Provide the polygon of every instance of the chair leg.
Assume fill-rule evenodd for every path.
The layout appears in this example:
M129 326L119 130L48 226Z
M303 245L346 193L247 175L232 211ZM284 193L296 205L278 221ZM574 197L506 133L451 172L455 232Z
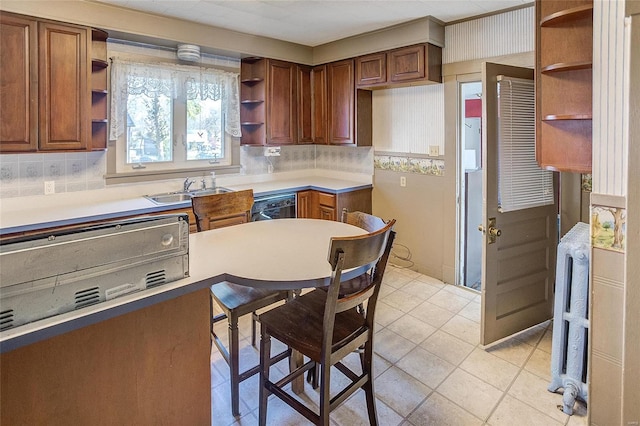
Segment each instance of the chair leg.
M230 372L231 392L232 412L233 416L240 416L239 407L239 387L240 383L239 372L239 343L238 320L237 316L231 314L228 319L229 327L229 356Z
M257 325L258 317L257 315L254 311L252 314L252 346L255 348L257 348L256 343L256 323Z
M330 412L330 371L331 367L328 363L323 365L316 363L315 368L319 369L321 370L320 387L319 419L319 425L324 426L329 426Z
M260 352L260 378L259 401L259 426L266 426L267 412L267 405L270 392L265 385L269 380L270 361L271 343L271 336L261 331Z
M364 352L361 356L362 368L364 373L368 374L368 381L362 386L365 392L369 422L371 426L378 426L377 412L375 402L374 378L373 373L373 346L371 340L365 344Z

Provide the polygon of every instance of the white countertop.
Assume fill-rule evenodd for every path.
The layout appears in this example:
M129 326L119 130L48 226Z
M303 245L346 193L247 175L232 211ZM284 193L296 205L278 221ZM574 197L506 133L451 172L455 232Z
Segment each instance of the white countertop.
M142 196L147 195L181 190L182 179L155 183L120 185L99 190L55 194L50 196L38 196L2 199L0 205L0 234L7 234L92 221L106 220L124 216L150 213L191 206L189 202L158 205ZM265 175L221 176L217 177L217 185L236 190L253 189L255 195L264 195L285 191L296 191L308 189L314 189L334 193L340 193L362 188L371 187L372 177L367 175L315 170L310 171L281 173Z
M8 351L47 338L180 296L225 280L258 287L289 289L314 287L324 285L332 271L327 259L330 237L337 236L359 235L365 233L362 229L345 223L315 219L281 219L279 220L254 222L192 234L189 238L189 277L138 292L123 295L117 298L3 331L0 334L1 352ZM346 280L363 271L350 271L343 274Z

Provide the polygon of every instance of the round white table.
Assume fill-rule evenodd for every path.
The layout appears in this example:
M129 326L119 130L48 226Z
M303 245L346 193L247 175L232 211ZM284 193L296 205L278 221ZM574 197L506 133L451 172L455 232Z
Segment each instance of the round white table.
M279 219L254 222L207 231L191 235L189 248L190 274L192 279L199 276L212 276L223 271L228 280L238 284L273 289L296 289L327 286L331 275L331 267L327 260L331 237L361 235L367 233L363 229L342 222L314 219ZM352 270L342 273L345 278L352 278L365 271Z

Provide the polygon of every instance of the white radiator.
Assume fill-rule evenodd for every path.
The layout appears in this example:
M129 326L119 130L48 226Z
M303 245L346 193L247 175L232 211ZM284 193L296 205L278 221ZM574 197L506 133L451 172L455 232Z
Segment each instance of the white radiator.
M589 274L590 243L589 238L589 224L579 222L561 240L558 246L552 348L551 371L551 383L548 387L549 391L554 392L561 388L563 389L563 412L571 416L576 397L586 402L588 397L587 353L589 321L588 314Z

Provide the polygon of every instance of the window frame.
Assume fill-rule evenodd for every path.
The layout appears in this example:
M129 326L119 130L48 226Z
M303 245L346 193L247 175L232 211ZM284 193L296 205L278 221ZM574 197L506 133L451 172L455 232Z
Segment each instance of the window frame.
M186 160L187 154L187 136L186 97L173 98L172 142L174 153L174 158L172 162L153 163L153 162L142 163L142 167L126 163L126 133L114 140L108 141L106 184L111 184L148 181L170 179L180 177L204 175L214 171L219 174L239 173L241 169L240 162L240 137L235 137L226 132L224 128L226 118L223 106L222 117L222 129L225 158L214 160ZM108 55L117 57L124 60L153 64L164 63L179 65L184 65L184 62L176 60L175 49L125 41L108 39ZM200 68L213 68L217 70L238 73L240 69L240 61L236 59L203 54L201 61L194 66L194 71ZM177 129L176 120L184 122L184 129ZM184 161L176 162L176 155L179 151ZM175 148L182 145L183 150Z

